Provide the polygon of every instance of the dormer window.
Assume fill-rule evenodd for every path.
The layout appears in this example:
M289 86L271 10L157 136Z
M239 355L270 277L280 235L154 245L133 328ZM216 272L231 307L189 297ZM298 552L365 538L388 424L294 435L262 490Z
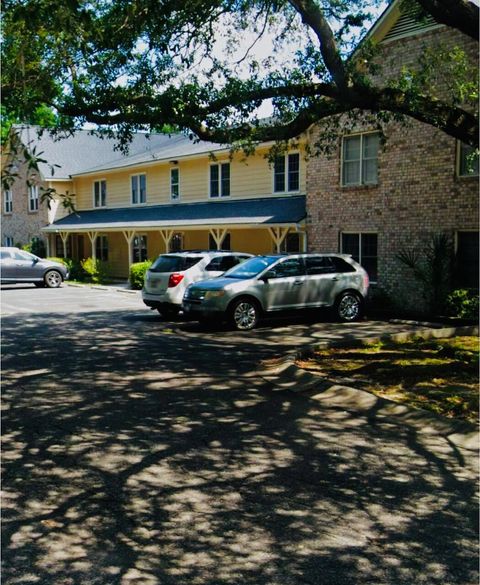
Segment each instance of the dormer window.
M105 207L106 205L107 188L106 187L106 180L100 180L94 182L94 207Z

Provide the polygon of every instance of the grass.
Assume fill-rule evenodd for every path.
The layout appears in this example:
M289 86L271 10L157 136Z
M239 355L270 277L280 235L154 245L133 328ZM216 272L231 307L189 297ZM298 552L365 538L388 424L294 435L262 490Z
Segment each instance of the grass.
M384 342L352 348L337 348L321 349L296 361L301 368L319 373L328 378L348 380L351 384L385 398L414 407L427 409L443 416L478 422L479 406L478 394L479 376L479 338L475 336L425 340L417 338L406 342Z

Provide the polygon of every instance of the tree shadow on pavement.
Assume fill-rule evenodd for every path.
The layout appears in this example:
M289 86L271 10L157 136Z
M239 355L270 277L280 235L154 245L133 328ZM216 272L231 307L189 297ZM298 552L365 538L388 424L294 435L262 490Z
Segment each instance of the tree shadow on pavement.
M61 321L56 315L3 319L3 583L54 585L187 585L409 584L465 584L477 581L476 473L470 457L458 461L446 437L429 434L390 418L375 418L375 406L365 412L324 405L289 392L275 391L252 371L258 360L283 349L260 331L247 337L228 332L200 335L188 324L157 328L122 313L90 314Z

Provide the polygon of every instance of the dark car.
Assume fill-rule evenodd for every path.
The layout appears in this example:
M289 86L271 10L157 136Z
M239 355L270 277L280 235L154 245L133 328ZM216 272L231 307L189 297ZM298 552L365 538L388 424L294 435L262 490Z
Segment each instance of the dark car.
M39 287L58 288L64 280L68 278L68 269L63 264L40 258L30 253L15 247L0 247L0 278L2 284L27 283L32 283Z

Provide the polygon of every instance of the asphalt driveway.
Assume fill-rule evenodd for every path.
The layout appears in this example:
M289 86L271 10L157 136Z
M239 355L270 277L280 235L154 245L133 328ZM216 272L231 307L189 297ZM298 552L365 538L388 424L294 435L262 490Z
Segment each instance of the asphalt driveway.
M476 454L453 443L448 435L392 416L377 416L375 403L366 410L349 405L323 403L273 387L257 374L258 361L317 340L375 334L392 325L365 322L346 326L297 318L272 321L245 335L221 327L207 332L194 323L166 322L143 308L138 295L64 287L56 290L5 287L2 292L3 418L3 580L4 584L77 585L174 585L405 584L469 585L478 581L477 546Z

